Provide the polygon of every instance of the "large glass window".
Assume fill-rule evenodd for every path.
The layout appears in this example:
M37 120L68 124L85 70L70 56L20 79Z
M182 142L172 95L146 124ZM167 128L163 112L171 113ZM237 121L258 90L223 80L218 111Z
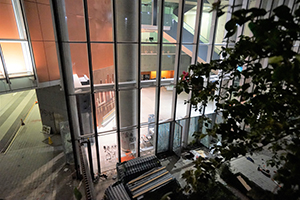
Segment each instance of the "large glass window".
M94 96L95 97L96 115L97 122L98 132L102 132L112 130L116 128L115 113L115 91L105 91L101 92L96 92Z
M141 91L141 120L140 118L141 123L148 122L148 123L155 122L155 94L156 88L154 87L150 87L152 88L142 88Z
M11 90L32 87L36 85L34 76L33 65L29 51L29 46L26 35L25 30L24 21L22 16L21 9L19 1L0 1L0 16L1 20L0 25L0 58L1 56L0 77L1 81L4 85L0 89L0 91L6 91L7 89ZM25 76L27 78L20 78ZM14 80L10 79L14 77Z

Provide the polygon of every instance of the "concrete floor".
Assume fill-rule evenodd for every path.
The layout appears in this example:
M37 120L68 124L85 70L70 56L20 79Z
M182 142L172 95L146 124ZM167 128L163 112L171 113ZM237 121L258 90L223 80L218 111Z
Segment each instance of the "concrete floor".
M6 98L1 97L1 120L6 110L5 109L4 104L14 104L17 99L14 97L25 95L24 101L30 102L32 106L26 116L23 118L25 125L18 128L15 136L9 147L4 153L0 153L0 199L8 200L9 199L15 200L16 199L73 199L73 189L77 182L73 178L73 170L71 166L65 164L65 158L62 147L60 135L51 135L52 145L48 145L48 138L50 135L43 134L38 104L35 104L35 92L34 91L28 91L6 95ZM3 127L9 127L12 119L19 116L18 111L22 110L17 107L11 114L8 121L3 125L1 127L1 134L3 135ZM25 104L19 104L20 107Z

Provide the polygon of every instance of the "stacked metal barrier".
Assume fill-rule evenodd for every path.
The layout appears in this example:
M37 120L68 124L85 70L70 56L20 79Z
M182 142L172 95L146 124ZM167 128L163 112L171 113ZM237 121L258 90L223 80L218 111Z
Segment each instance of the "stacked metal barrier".
M105 192L105 199L110 200L145 199L155 199L177 188L179 185L176 179L167 171L165 167L162 167L160 162L156 156L151 156L149 157L142 157L131 160L121 163L117 163L117 169L118 177L119 181L112 185L107 188Z
M146 173L127 183L126 186L130 195L133 199L139 198L140 199L152 192L155 191L157 194L151 196L155 196L159 197L159 194L164 194L175 188L173 186L177 187L176 186L177 182L175 178L167 171L165 167L160 167L149 171Z
M141 157L118 164L117 163L117 168L118 176L119 180L121 180L125 183L150 170L156 167L160 167L162 165L156 156L151 156L149 157Z
M116 183L112 185L107 188L105 192L105 197L110 200L129 200L131 199L128 195L127 191L125 189L123 184L121 183Z

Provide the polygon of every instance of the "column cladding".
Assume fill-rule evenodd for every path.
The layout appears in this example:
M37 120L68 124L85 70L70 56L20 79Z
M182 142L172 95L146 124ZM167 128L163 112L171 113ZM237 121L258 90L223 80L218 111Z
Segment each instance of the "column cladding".
M117 48L118 82L136 81L137 73L136 75L136 70L138 55L138 47L137 43L138 33L138 2L134 0L116 0L116 7L117 43L118 43ZM120 117L120 127L122 128L131 126L136 125L137 121L136 116L136 109L137 101L136 103L137 96L136 89L130 89L119 92ZM135 140L135 131L132 129L128 131L121 131L120 135L121 137L121 147L124 152L129 152L133 150L135 146L130 144L134 144Z

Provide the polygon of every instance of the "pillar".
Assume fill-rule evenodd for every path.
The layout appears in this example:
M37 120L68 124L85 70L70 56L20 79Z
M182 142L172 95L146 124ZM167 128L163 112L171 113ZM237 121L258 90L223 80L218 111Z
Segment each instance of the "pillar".
M138 1L134 0L116 0L116 8L117 42L118 78L118 82L136 81L137 73L138 46L137 44L138 32L138 25L137 23L139 15L138 14ZM122 128L131 126L136 125L137 121L136 116L136 105L137 94L135 89L120 91L119 94L120 116L116 116L120 118L120 127ZM130 152L135 147L131 144L134 144L136 140L134 139L135 133L133 129L128 131L122 132L120 133L121 139L121 147L124 152Z

